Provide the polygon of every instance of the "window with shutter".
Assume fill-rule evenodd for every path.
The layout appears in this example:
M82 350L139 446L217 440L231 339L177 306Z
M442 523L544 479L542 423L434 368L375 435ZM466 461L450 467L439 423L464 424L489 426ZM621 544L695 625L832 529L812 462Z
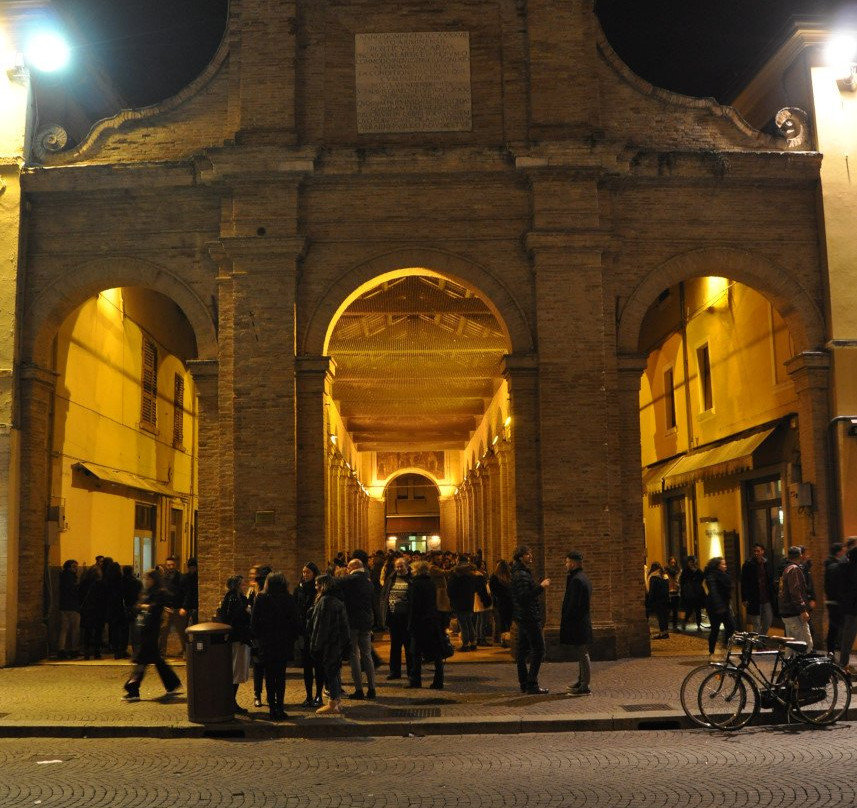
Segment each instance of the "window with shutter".
M141 425L155 429L157 425L157 366L158 362L157 347L152 339L144 337L143 342L142 389L141 412Z
M184 380L182 376L177 373L174 380L174 413L173 436L173 445L176 447L182 446L183 442L184 408Z

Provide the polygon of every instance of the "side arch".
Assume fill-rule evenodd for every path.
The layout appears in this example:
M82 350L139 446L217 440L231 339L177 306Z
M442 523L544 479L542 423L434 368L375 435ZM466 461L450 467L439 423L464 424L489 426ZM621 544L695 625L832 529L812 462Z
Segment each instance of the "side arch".
M482 295L484 301L506 331L512 353L529 354L535 349L533 335L522 308L503 282L487 269L473 261L434 248L407 248L393 251L374 257L347 270L311 305L298 353L302 355L324 355L330 334L338 316L351 301L374 282L402 275L427 274L448 278Z
M160 293L175 302L187 317L196 338L198 359L216 359L218 354L216 326L210 310L195 291L180 277L160 266L140 259L120 256L88 262L68 270L57 278L25 307L22 341L22 359L46 366L52 340L65 318L82 303L107 288L141 286Z
M633 291L621 311L617 337L619 354L636 355L642 323L648 309L664 289L690 278L706 275L719 275L742 283L760 292L770 300L786 323L794 341L797 354L809 350L821 350L825 342L824 318L819 307L797 278L784 267L764 257L745 251L723 248L704 248L681 254L670 259L648 273Z
M439 497L442 494L441 485L435 475L424 468L413 466L400 469L398 469L383 481L383 490L385 495L388 488L396 479L407 474L412 474L424 477L431 481L437 489Z

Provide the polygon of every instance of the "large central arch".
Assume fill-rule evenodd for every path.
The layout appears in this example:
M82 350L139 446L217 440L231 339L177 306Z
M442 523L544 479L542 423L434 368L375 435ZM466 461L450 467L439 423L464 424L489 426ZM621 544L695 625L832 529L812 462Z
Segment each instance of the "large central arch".
M389 252L370 258L346 271L326 289L311 308L298 350L298 355L321 356L325 354L331 331L340 313L367 288L385 278L399 277L405 274L426 274L448 278L479 293L507 333L512 353L526 355L533 351L535 341L523 308L506 285L485 267L471 260L434 248L409 248Z

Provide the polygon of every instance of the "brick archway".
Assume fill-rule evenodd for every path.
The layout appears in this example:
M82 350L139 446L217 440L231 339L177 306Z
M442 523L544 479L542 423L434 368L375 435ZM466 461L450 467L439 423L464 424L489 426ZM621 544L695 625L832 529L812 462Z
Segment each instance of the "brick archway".
M663 290L689 278L716 274L744 284L754 289L769 299L786 323L794 341L796 352L821 349L826 341L823 316L819 307L809 292L801 284L796 274L766 258L749 252L732 249L718 248L695 250L675 256L651 271L633 291L621 311L617 338L619 354L632 355L638 353L638 342L643 320L649 308Z
M530 326L519 303L501 281L486 268L474 262L437 249L402 249L380 255L359 264L346 271L320 295L308 316L298 351L299 355L319 356L324 354L331 329L339 314L363 287L388 275L412 268L414 273L431 274L448 278L478 293L495 315L499 323L506 329L512 353L525 355L533 351L534 342Z
M64 320L77 306L107 288L141 286L160 293L174 302L185 314L196 338L198 359L215 359L217 355L217 334L212 312L193 289L179 277L161 266L140 259L127 257L113 257L86 263L68 270L28 304L25 310L22 343L22 360L45 367L53 338Z

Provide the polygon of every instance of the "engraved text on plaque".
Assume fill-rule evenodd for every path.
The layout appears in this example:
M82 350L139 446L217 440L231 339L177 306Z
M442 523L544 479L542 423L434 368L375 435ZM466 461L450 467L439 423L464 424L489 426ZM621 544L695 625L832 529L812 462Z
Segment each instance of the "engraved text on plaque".
M409 33L355 34L355 53L357 128L359 133L458 131L471 131L471 105L469 32L416 32Z

